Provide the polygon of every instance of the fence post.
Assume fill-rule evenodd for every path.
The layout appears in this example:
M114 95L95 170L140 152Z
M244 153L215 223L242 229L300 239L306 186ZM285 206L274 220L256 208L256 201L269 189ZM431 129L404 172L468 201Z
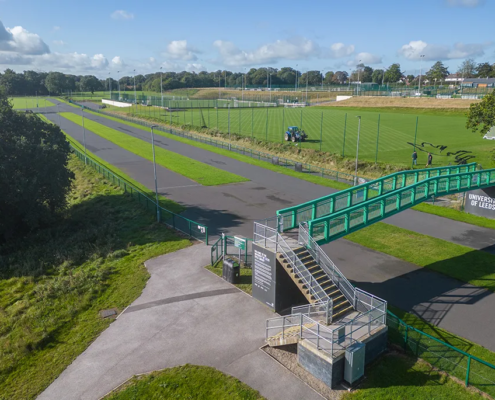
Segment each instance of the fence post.
M408 326L406 323L405 327L404 344L404 351L407 352L408 333Z
M342 155L344 158L345 154L345 145L346 129L347 113L345 115L344 127L343 138L343 150Z
M466 373L465 386L467 387L469 384L470 366L471 364L471 357L468 357L467 369Z

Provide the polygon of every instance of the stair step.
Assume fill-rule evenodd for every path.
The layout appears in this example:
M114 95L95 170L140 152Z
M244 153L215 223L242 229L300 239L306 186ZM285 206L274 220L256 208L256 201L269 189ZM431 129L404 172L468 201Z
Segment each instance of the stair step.
M334 313L332 316L333 319L335 320L336 317L341 316L349 311L353 309L353 307L349 305L350 306L346 308L338 312L339 313Z
M313 269L317 268L321 269L319 265L313 265L315 266L307 267L306 265L306 268L310 271L315 270Z
M329 279L326 280L321 282L318 282L320 285L321 286L322 286L332 281ZM317 282L318 280L318 279L325 278L326 276L324 275L318 278L317 277Z
M334 303L333 308L334 311L337 308L339 308L345 305L346 303L350 305L350 303L346 300L344 301L343 301L339 303L336 306Z
M322 286L324 285L320 285L325 292L329 289L335 286L333 283L331 284L330 284L325 287Z
M338 300L340 300L345 297L344 296L342 293L341 295L334 298L332 298L333 303L334 302Z

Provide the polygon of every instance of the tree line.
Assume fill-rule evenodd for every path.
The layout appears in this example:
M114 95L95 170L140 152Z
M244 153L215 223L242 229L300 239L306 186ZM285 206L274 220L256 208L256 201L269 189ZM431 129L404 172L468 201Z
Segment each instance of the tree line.
M349 72L341 70L324 72L316 70L311 70L303 73L290 67L277 68L252 68L244 73L224 70L218 70L214 72L157 72L144 75L140 74L133 76L111 77L100 79L93 75L78 75L64 74L60 72L38 72L30 70L19 73L9 69L0 74L0 85L8 95L40 95L59 94L71 92L91 92L109 90L147 90L157 92L175 89L226 86L230 87L253 86L296 86L296 80L299 87L338 84L347 84L351 82L386 84L394 83L413 84L418 84L419 75L405 74L398 63L394 63L386 69L374 69L361 63ZM488 77L495 78L495 65L487 62L477 63L471 59L466 59L456 71L459 76L464 78L479 77ZM444 81L449 74L449 69L439 60L427 72L422 74L422 78L431 83Z

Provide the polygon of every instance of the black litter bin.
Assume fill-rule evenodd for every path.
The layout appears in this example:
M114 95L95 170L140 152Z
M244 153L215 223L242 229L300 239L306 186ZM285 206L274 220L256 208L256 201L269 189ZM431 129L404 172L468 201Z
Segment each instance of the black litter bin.
M225 258L223 262L223 279L230 283L235 284L239 283L240 279L240 264L231 258Z

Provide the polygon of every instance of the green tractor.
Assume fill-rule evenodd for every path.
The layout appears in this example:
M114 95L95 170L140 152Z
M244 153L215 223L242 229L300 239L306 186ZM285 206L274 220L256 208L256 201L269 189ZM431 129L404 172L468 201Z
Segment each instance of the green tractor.
M285 133L285 141L299 142L303 142L307 139L308 135L302 130L301 130L296 126L289 126L286 132Z

